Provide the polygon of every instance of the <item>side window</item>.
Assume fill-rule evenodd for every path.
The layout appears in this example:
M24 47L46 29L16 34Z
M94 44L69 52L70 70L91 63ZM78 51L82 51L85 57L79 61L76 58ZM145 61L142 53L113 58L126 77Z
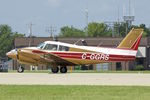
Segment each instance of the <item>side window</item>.
M52 45L52 49L50 50L57 51L57 45Z
M58 51L57 50L57 45L47 44L46 45L44 48L46 50Z
M59 51L69 51L69 47L63 46L60 45L59 47Z

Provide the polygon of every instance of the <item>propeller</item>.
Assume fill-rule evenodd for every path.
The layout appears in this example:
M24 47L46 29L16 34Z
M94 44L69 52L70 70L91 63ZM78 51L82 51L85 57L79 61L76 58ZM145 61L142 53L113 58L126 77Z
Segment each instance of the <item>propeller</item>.
M16 52L17 60L19 60L19 53L17 47L15 50Z

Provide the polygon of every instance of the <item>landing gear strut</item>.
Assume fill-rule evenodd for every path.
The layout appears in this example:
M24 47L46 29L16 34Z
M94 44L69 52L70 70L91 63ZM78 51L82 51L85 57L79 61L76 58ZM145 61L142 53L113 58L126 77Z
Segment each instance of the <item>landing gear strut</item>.
M24 67L20 66L19 66L17 70L19 73L23 73L24 71Z

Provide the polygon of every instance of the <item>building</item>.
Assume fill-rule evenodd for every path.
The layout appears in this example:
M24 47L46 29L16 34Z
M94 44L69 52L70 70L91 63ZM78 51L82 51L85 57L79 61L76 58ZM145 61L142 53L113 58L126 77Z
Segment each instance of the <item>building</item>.
M131 62L117 62L102 64L93 65L89 67L83 65L81 69L93 69L102 70L100 69L107 70L133 70L136 66L137 65L143 65L144 67L144 69L149 70L150 68L150 37L146 37L148 38L142 38L139 49L136 60ZM84 38L84 39L87 43L88 46L94 46L111 47L117 47L122 40L124 38L112 38L108 37L104 38L105 37L102 37L98 38ZM14 42L14 48L18 48L27 47L29 46L29 41L31 45L32 46L36 46L41 43L45 41L52 41L53 39L54 38L44 37L33 37L31 38L25 37L21 38L16 38ZM82 45L82 42L78 40L82 40L82 38L57 38L58 41L68 43L74 44L75 42L78 45ZM15 61L13 61L13 69L16 69L19 64ZM38 69L43 70L43 69L47 69L50 67L46 66L38 66ZM29 70L30 68L29 66L25 66L25 69Z

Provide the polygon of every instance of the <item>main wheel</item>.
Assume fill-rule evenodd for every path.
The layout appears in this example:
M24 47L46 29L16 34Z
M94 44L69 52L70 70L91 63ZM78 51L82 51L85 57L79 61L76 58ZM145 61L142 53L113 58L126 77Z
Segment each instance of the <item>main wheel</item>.
M52 73L58 73L59 69L59 67L52 67L51 69Z
M61 67L60 70L61 73L67 73L67 67L65 66L63 67Z
M23 73L24 71L24 67L20 66L17 70L19 73Z

